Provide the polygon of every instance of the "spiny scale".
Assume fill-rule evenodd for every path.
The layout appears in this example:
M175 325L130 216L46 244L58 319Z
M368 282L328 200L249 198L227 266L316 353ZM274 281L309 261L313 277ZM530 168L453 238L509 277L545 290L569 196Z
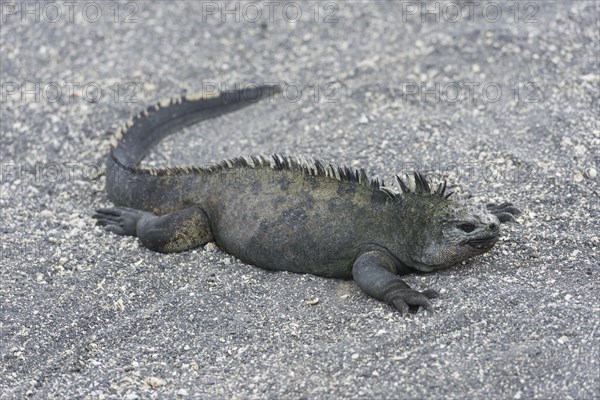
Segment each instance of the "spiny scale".
M376 179L369 179L367 173L363 168L355 169L300 156L289 156L277 154L245 156L228 159L206 166L179 166L160 168L144 168L132 165L123 165L110 151L114 162L130 172L155 176L203 173L211 173L224 170L243 167L256 168L271 168L277 170L301 171L310 176L326 177L346 182L352 182L381 191L392 199L399 200L402 194L412 193L435 194L444 197L446 182L439 184L437 190L432 191L426 177L418 172L414 173L412 188L397 175L395 175L401 190L400 194L390 187L386 187L383 181ZM124 123L115 133L110 142L113 149L117 147L120 141L126 136L127 132L137 121L148 118L150 114L170 106L180 104L186 101L195 101L217 97L220 95L213 93L209 94L193 94L165 99L152 106L146 108Z

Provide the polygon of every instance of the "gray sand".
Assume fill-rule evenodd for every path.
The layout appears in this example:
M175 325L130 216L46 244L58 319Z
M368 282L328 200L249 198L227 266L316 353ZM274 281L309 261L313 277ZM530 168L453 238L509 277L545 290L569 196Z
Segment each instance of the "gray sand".
M224 13L221 2L178 1L154 3L80 3L71 11L62 3L31 3L28 14L23 3L3 3L0 42L2 94L0 126L1 136L0 399L46 398L132 399L145 398L217 398L554 399L600 399L599 208L600 130L599 1L500 2L486 8L463 2L367 2L279 3L239 3L239 13ZM133 113L163 98L214 87L286 81L287 95L189 129L163 142L147 161L148 166L198 164L243 154L266 153L300 154L363 168L390 183L394 174L417 167L436 178L445 177L472 203L510 200L524 210L516 225L505 226L502 239L490 253L436 274L407 276L407 282L417 288L441 290L434 315L422 312L405 317L362 293L353 282L286 273L271 273L241 262L213 246L180 254L164 255L147 251L134 239L115 236L93 225L92 210L109 205L101 180L88 179L105 158L111 133ZM423 6L433 12L422 22Z

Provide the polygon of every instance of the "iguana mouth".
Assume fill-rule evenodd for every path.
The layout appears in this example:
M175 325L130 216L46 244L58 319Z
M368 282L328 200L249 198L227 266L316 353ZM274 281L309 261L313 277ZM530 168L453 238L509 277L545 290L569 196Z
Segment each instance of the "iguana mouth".
M466 241L464 244L466 244L474 248L479 249L486 249L491 247L498 241L499 237L498 235L488 237L471 239Z

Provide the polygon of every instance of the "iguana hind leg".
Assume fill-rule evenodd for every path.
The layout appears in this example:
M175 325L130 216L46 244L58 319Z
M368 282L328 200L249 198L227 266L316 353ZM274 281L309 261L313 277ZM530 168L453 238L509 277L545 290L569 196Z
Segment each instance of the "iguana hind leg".
M393 306L403 314L408 313L410 305L414 307L421 306L429 310L434 310L429 300L438 296L438 293L433 290L427 290L420 292L413 289L396 275L396 267L393 261L386 253L379 251L371 251L363 254L356 259L353 266L353 278L360 288L373 298L383 301Z
M205 244L213 239L207 215L200 207L194 206L160 216L140 210L123 207L117 207L105 209L99 209L94 216L97 220L97 224L103 226L111 232L121 235L137 236L145 247L158 252L177 252L187 250Z

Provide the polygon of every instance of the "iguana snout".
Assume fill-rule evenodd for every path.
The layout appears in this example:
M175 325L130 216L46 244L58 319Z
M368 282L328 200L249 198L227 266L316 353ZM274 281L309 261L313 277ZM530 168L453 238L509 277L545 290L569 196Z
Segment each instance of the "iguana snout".
M418 243L410 252L410 263L413 268L425 272L446 268L491 250L500 237L500 220L494 213L484 209L469 206L450 199L439 199L434 206L426 210L427 214L418 219L421 225L420 230L421 234L417 235Z
M489 251L498 240L500 233L500 222L497 217L492 214L487 213L479 215L475 223L471 222L461 223L456 226L457 229L463 232L466 237L460 244L464 246L468 246L475 250L475 255L480 254L484 252Z

